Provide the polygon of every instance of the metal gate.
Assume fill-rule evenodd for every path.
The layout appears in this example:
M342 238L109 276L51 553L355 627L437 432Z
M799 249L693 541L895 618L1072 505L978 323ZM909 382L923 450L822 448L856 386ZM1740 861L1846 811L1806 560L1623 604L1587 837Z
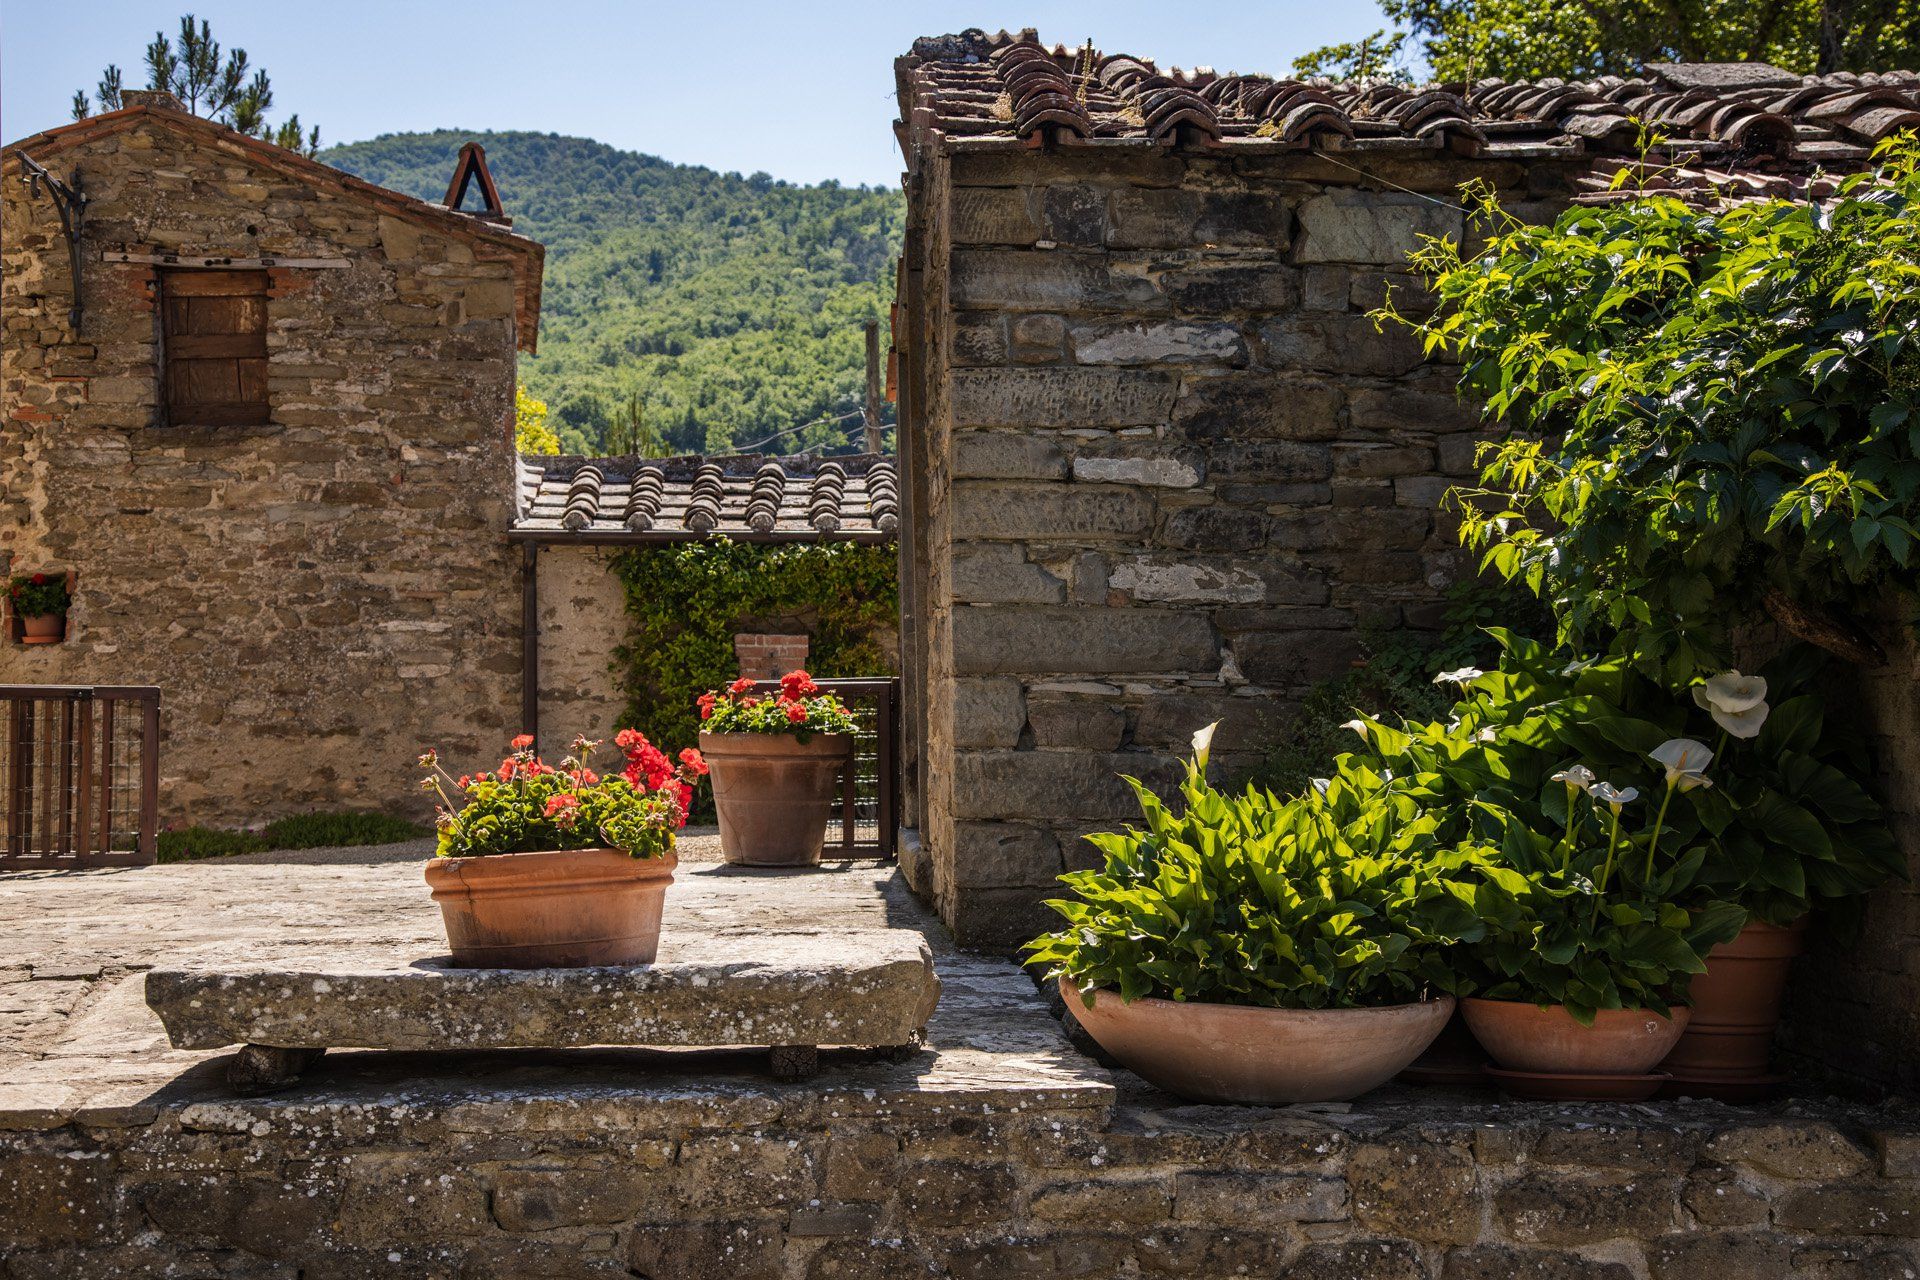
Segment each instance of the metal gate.
M848 706L856 723L852 760L841 775L833 820L827 832L826 856L846 858L894 858L897 845L899 788L898 734L899 680L895 677L814 679L821 692L833 694ZM755 682L756 693L778 694L778 680Z
M157 844L159 689L134 686L0 686L0 870L145 865L154 862Z

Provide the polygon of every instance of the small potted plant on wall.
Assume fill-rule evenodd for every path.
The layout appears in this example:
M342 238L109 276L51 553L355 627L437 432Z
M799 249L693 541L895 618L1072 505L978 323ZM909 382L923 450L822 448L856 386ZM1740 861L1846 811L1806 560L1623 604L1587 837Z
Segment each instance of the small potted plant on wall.
M771 866L815 865L821 859L838 776L850 766L855 723L840 699L822 692L805 671L794 671L780 678L778 695L756 695L754 680L742 677L723 691L708 691L698 701L703 724L699 748L711 765L723 855L728 863Z
M71 604L70 585L66 574L40 573L12 576L8 588L9 605L14 615L20 620L22 644L53 644L64 639L67 613Z
M438 847L425 872L434 900L440 905L455 965L465 967L536 968L647 964L656 957L664 895L674 876L676 833L685 823L695 783L707 770L698 750L683 750L677 764L635 730L623 730L615 739L627 762L619 775L600 777L587 764L598 743L579 737L557 769L534 753L532 736L521 735L496 769L454 779L430 750L419 758L427 773L423 786L439 798Z
M1468 870L1488 864L1492 851L1473 842L1448 846L1371 772L1339 769L1321 789L1287 801L1252 788L1237 797L1216 791L1204 778L1211 728L1197 736L1176 809L1133 780L1145 827L1088 837L1104 856L1103 867L1062 876L1074 897L1049 903L1067 926L1028 945L1029 962L1045 965L1079 1022L1106 1050L1147 1081L1191 1100L1266 1105L1345 1100L1385 1082L1415 1059L1445 1026L1454 1009L1454 953L1483 934Z

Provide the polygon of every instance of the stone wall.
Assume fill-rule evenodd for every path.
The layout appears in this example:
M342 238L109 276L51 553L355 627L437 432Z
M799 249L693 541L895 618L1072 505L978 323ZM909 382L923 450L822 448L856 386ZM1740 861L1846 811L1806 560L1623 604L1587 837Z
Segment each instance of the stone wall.
M1910 1094L1920 1089L1920 888L1920 719L1920 646L1905 619L1892 619L1875 630L1892 656L1886 668L1849 671L1832 690L1833 715L1859 714L1880 772L1874 790L1888 807L1896 837L1906 855L1908 881L1888 884L1867 898L1860 921L1828 919L1811 930L1808 956L1796 964L1781 1043L1797 1065L1841 1087L1891 1087Z
M906 305L918 365L907 377L914 495L916 638L926 670L921 752L923 856L909 870L965 943L996 947L1031 935L1042 921L1034 905L1061 870L1084 861L1083 831L1125 820L1134 805L1119 773L1164 783L1195 729L1219 719L1215 769L1228 775L1252 765L1308 687L1351 667L1361 627L1432 627L1457 569L1453 533L1435 509L1450 479L1470 471L1477 414L1455 398L1455 370L1426 363L1415 339L1366 315L1389 295L1412 311L1423 299L1404 262L1419 236L1462 233L1455 188L1471 176L1493 183L1516 213L1540 217L1558 206L1566 175L1553 162L1484 164L1449 157L1220 159L1136 150L1001 150L925 154L909 182L915 288Z
M626 706L626 695L612 669L613 651L630 640L631 625L621 583L610 563L616 551L588 546L542 546L537 573L539 596L539 708L541 748L552 761L577 734L609 744ZM598 758L603 766L614 758L610 744Z
M644 1092L599 1069L570 1087L530 1087L523 1070L506 1096L479 1080L316 1100L132 1103L63 1115L11 1110L0 1143L0 1275L16 1280L94 1275L349 1276L402 1274L422 1280L641 1276L651 1280L862 1280L1274 1276L1310 1280L1899 1280L1920 1267L1920 1137L1897 1115L1816 1110L1752 1113L1716 1106L1589 1108L1505 1106L1462 1097L1373 1100L1345 1115L1179 1105L1161 1094L1118 1105L1074 1105L1075 1093L982 1089L967 1093L752 1087L722 1080L703 1090Z
M61 151L55 169L82 168L88 193L84 333L67 330L70 271L50 204L31 199L11 158L0 194L4 409L0 430L0 569L73 571L78 589L65 644L36 648L0 647L0 682L157 684L162 690L162 820L239 824L315 808L421 810L411 758L428 742L456 760L493 751L518 727L520 653L518 564L501 536L509 520L516 291L511 268L462 239L265 167L239 145L216 145L148 119ZM100 260L108 252L346 259L345 269L275 267L268 311L270 426L203 428L161 425L154 267Z

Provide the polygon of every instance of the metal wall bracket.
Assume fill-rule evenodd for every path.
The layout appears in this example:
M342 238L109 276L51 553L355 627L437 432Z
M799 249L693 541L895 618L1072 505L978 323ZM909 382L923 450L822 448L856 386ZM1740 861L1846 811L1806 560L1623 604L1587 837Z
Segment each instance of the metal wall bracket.
M63 182L44 167L23 153L18 153L24 170L21 180L28 186L32 196L37 197L44 185L59 217L63 236L68 242L73 296L69 314L70 326L76 336L80 333L83 315L82 266L81 244L85 210L91 198L84 193L80 171L76 168L68 181Z

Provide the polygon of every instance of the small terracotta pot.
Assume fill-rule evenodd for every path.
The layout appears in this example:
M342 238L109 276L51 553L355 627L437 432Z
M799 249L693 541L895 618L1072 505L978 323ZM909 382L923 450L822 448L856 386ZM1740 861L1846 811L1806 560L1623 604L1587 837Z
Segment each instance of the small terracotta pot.
M1780 1019L1785 986L1792 960L1803 952L1807 921L1803 918L1786 928L1753 920L1734 939L1713 948L1706 958L1707 972L1695 976L1690 988L1693 1015L1677 1045L1662 1063L1660 1068L1689 1083L1742 1083L1766 1078L1774 1032Z
M64 638L65 616L57 613L35 616L22 616L23 644L45 644L58 643Z
M820 862L838 779L851 760L852 737L842 734L814 734L804 743L789 734L699 734L699 747L710 767L724 860L734 864L768 866L814 865Z
M591 849L429 859L424 875L439 906L456 966L522 969L648 964L656 957L665 891L673 883L676 855L635 859L618 849Z
M1676 1006L1670 1019L1646 1009L1600 1010L1591 1027L1581 1025L1563 1006L1542 1007L1527 1001L1494 1000L1474 997L1460 1003L1470 1030L1500 1066L1512 1071L1572 1075L1642 1075L1650 1072L1669 1052L1686 1027L1690 1010Z
M1384 1083L1411 1063L1441 1031L1455 1007L1453 997L1380 1008L1323 1010L1295 1010L1143 999L1126 1004L1114 991L1096 990L1092 1009L1065 978L1059 987L1073 1015L1099 1044L1132 1071L1166 1091L1194 1101L1271 1105L1349 1100Z

